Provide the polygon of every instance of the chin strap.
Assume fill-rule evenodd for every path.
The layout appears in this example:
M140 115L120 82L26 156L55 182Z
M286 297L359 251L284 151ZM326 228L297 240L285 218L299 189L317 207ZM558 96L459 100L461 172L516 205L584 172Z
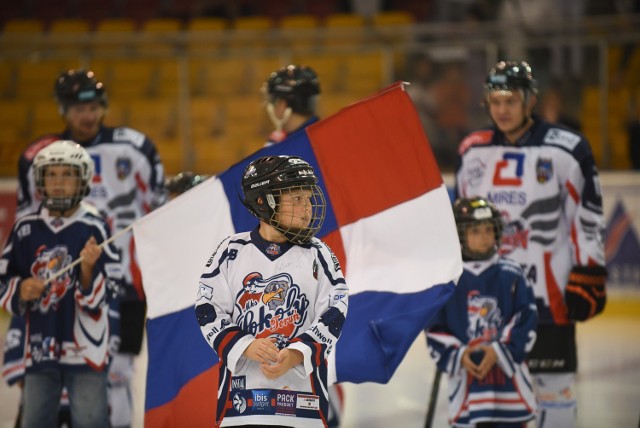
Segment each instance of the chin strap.
M288 106L285 110L282 119L278 118L275 113L274 104L269 102L266 107L267 113L270 119L273 124L275 129L270 135L269 140L278 143L286 138L287 134L283 129L284 125L289 119L292 113L292 109Z

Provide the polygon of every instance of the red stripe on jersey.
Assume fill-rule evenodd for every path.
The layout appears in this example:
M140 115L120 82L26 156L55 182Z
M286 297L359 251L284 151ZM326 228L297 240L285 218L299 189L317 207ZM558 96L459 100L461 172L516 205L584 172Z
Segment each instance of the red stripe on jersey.
M549 306L554 322L558 325L565 325L570 323L567 315L567 308L561 291L553 275L552 269L550 265L551 253L546 251L544 254L544 267L547 290L549 301Z
M224 351L229 342L240 332L236 330L231 332L224 337L217 349L216 352L219 355L225 355Z
M142 281L141 271L140 271L135 255L135 241L133 235L131 237L129 246L130 256L130 271L132 278L133 286L136 293L139 299L143 301L145 300L145 296Z
M566 181L565 184L569 194L573 200L576 204L579 203L580 197L579 193L577 191L573 185L570 181Z
M139 173L136 173L135 176L135 180L138 187L143 193L146 193L147 191L147 185L142 178L141 178Z
M574 223L571 227L570 238L573 243L575 251L575 258L576 262L580 263L580 250L578 242L577 231Z

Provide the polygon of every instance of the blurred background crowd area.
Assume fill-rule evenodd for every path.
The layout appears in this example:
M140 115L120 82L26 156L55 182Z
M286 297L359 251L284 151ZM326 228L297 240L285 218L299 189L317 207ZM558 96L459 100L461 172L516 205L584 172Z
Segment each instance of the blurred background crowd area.
M466 133L489 123L481 102L487 70L500 59L528 60L540 87L537 114L582 131L590 141L599 167L605 170L640 169L640 49L639 0L361 0L24 0L0 5L0 177L15 177L18 157L31 141L44 133L60 131L64 127L52 95L55 78L62 71L72 68L91 68L110 94L106 125L130 125L148 134L157 146L169 176L185 169L207 174L216 173L261 147L272 128L264 110L260 87L271 72L289 63L307 64L317 71L321 82L320 116L325 117L397 80L411 82L409 89L442 171L453 170L457 145Z

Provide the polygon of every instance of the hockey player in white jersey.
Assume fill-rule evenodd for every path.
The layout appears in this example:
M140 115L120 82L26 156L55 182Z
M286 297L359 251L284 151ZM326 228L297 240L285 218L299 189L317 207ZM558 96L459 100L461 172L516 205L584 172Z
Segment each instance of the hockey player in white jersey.
M38 153L34 160L33 179L42 198L42 206L38 211L19 218L13 228L0 260L0 306L24 322L23 350L18 349L16 362L25 366L21 427L57 426L62 387L68 390L72 426L108 427L107 373L110 356L109 351L110 322L108 317L111 282L120 282L122 274L118 252L112 245L98 246L110 238L108 225L94 207L81 201L88 194L93 172L93 162L85 149L70 140L54 142ZM81 257L81 261L73 269L70 264Z
M204 338L221 360L217 404L217 422L225 426L249 425L256 426L323 427L327 422L328 399L327 392L327 359L338 340L347 314L348 290L337 259L325 243L314 237L322 225L325 215L325 200L311 166L299 157L289 156L262 157L250 163L244 172L242 183L245 206L261 221L254 230L233 235L222 241L207 263L200 280L195 313Z
M588 142L583 136L560 125L545 122L532 113L537 97L537 88L530 66L525 62L502 62L497 63L487 76L485 103L494 126L470 134L459 145L459 163L456 173L457 197L485 196L501 210L505 223L501 252L518 262L533 285L539 316L537 340L528 360L530 370L534 374L539 408L537 422L539 427L575 427L577 407L574 387L577 358L575 335L575 322L589 319L602 311L606 302L606 273L602 235L604 226L600 188L597 170Z
M318 75L310 66L290 64L271 73L262 86L262 92L265 99L265 108L274 127L264 147L280 143L287 138L305 130L309 126L321 120L317 114L319 97L321 93L321 83ZM344 391L340 384L329 385L329 413L328 424L330 428L340 427L344 397Z
M21 156L19 162L17 218L37 210L41 201L32 176L33 160L38 151L59 139L71 139L84 147L94 161L95 172L86 201L95 206L106 219L114 234L124 229L162 203L166 197L164 190L164 169L152 140L140 131L127 127L109 127L102 124L108 110L108 100L105 86L90 70L68 70L57 77L54 84L54 91L60 114L67 127L62 133L43 136L30 145ZM120 250L124 276L119 313L121 324L119 350L112 361L110 378L111 424L115 427L131 425L132 417L132 396L130 384L133 374L133 359L141 350L145 319L145 298L139 269L135 255L135 243L130 232L119 237L114 244Z
M427 332L427 340L431 354L440 370L448 375L449 423L456 427L496 426L517 428L535 417L536 405L531 378L524 359L534 344L537 313L533 291L522 270L515 262L498 255L498 249L503 227L500 215L494 206L483 197L456 200L453 208L464 262L464 269L453 295L436 315L432 326Z

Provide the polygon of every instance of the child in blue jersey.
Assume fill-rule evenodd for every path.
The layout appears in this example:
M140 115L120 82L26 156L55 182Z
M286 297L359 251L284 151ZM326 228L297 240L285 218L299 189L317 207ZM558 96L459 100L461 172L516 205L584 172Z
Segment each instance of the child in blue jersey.
M464 269L453 295L436 316L434 323L427 331L428 346L438 368L449 376L449 423L456 427L521 427L535 416L536 404L531 379L525 360L536 339L537 312L533 292L520 266L498 254L502 226L500 214L492 204L483 198L476 197L468 199L458 199L454 205L454 214L457 224L464 263Z
M56 426L62 388L68 391L72 426L106 427L108 422L107 389L107 369L109 361L109 290L122 276L118 254L114 247L100 244L109 239L109 228L97 211L81 201L88 194L93 172L93 161L85 149L72 141L62 140L50 144L36 154L33 168L36 186L42 198L40 209L19 219L15 224L0 260L0 304L2 308L24 321L24 378L22 427ZM71 263L80 258L80 263L70 268Z

